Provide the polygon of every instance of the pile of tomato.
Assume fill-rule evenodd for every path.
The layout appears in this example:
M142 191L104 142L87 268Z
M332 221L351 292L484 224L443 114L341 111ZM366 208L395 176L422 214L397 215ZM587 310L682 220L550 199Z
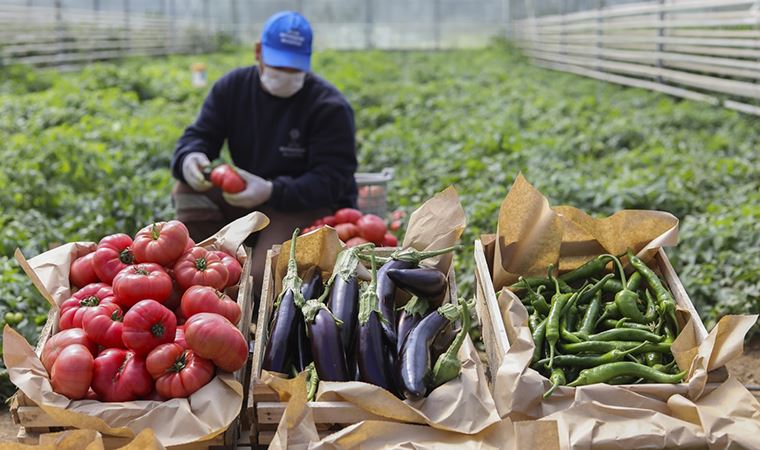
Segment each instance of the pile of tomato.
M391 216L390 224L388 226L385 220L375 214L364 214L359 210L351 208L338 209L334 214L320 218L303 230L304 234L324 226L329 226L335 228L339 237L347 246L351 247L370 242L383 247L394 247L398 245L398 239L395 234L401 227L401 221L405 216L404 211L394 211Z
M58 332L44 344L41 360L50 377L53 390L73 400L86 398L109 402L122 402L142 399L159 400L187 397L211 381L217 370L233 372L244 366L248 355L248 344L236 325L241 318L241 308L224 290L238 283L243 269L235 255L195 246L184 225L179 220L151 224L140 230L133 239L125 234L114 234L102 238L95 251L73 261L70 270L70 283L74 294L60 305Z

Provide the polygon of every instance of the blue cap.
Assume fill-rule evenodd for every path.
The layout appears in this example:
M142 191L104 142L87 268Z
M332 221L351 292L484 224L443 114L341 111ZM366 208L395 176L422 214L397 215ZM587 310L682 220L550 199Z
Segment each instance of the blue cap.
M310 24L301 14L291 11L284 11L271 16L265 24L262 34L262 57L265 64L269 66L291 68L306 72L310 70L310 60L312 44L312 30Z

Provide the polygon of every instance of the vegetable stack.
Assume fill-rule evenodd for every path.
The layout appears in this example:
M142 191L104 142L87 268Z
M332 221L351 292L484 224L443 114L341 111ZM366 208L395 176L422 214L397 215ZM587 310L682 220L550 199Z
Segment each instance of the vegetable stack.
M443 302L449 287L447 277L437 269L419 265L425 259L451 252L455 247L425 252L409 249L397 250L387 258L376 257L373 243L344 248L337 256L332 275L323 287L319 269L313 271L305 282L298 277L295 246L298 234L296 229L291 242L287 274L283 277L282 288L274 304L262 368L292 376L303 370L309 370L311 380L338 381L361 381L377 385L402 398L415 399L423 397L438 386L458 376L460 369L457 353L470 326L469 305L461 300L458 305ZM360 281L357 274L362 259L367 261L372 273L370 282ZM404 303L398 304L399 298L411 298ZM312 382L311 397L317 392ZM398 295L400 290L406 291L407 295Z
M521 278L509 288L516 293L530 314L529 323L535 345L532 367L548 378L552 385L543 397L548 398L560 385L577 386L596 383L629 384L645 382L664 383L679 383L687 373L679 371L669 347L680 331L675 315L676 302L656 273L629 251L626 257L633 270L628 277L619 258L609 254L598 255L573 271L556 276L553 265L549 265L546 277ZM608 265L612 266L613 273L605 273Z

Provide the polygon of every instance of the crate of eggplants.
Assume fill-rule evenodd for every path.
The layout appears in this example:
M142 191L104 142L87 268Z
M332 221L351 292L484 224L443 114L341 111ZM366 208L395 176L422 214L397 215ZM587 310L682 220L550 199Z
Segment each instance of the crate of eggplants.
M687 373L678 369L670 348L680 329L675 317L675 300L661 279L641 260L629 252L627 256L632 270L628 277L618 256L607 254L599 255L572 271L555 277L553 266L549 265L546 277L520 278L518 282L509 287L520 299L530 314L529 323L535 346L532 367L550 380L551 386L543 397L548 398L560 385L577 386L598 383L618 384L651 383L679 383ZM606 267L611 264L613 273L606 273Z

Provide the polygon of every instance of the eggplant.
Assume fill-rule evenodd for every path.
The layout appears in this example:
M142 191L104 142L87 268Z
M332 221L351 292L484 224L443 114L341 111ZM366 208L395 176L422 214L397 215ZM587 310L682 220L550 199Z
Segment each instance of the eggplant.
M305 370L309 364L313 362L311 347L307 333L306 326L302 312L298 309L296 321L296 325L297 329L295 337L295 345L291 348L295 349L295 366L298 373ZM324 287L322 281L321 272L317 267L310 274L305 276L308 281L304 282L301 288L301 292L305 300L316 298L322 294Z
M457 335L461 329L455 322L448 325L437 335L432 344L431 349L431 361L437 361L440 356L450 347Z
M448 286L446 276L439 269L418 267L416 268L403 269L395 268L387 270L387 276L394 282L396 286L416 296L428 299L434 307L440 306L444 299Z
M376 385L394 393L395 389L390 369L393 363L389 358L382 321L385 320L378 306L379 301L377 293L378 289L378 273L374 253L371 255L372 267L372 276L370 284L363 290L360 296L358 319L358 345L355 353L359 371L359 380Z
M422 319L428 313L430 308L428 301L423 298L414 296L401 308L401 312L398 316L397 333L398 333L397 352L399 353L408 334Z
M320 380L329 381L350 381L349 372L347 366L338 323L327 307L319 300L308 300L303 308L304 317L308 331L315 368Z
M314 267L312 272L304 279L307 280L303 284L301 288L301 292L303 296L304 300L317 299L323 292L324 287L320 268Z
M282 373L288 373L290 359L294 349L293 344L296 338L297 328L297 310L303 305L304 301L301 291L302 280L298 276L295 256L296 240L300 230L295 228L291 241L287 273L283 280L283 287L274 304L274 311L264 355L262 367L267 370Z
M425 397L432 374L430 349L435 338L445 327L459 316L459 308L452 304L445 304L426 316L422 320L409 334L403 345L400 355L400 361L398 367L402 393L406 399L415 400Z
M459 376L461 369L461 363L458 358L458 353L466 337L468 336L471 324L470 305L462 299L459 300L462 324L462 327L449 347L442 355L438 357L433 368L432 381L429 387L431 390Z

